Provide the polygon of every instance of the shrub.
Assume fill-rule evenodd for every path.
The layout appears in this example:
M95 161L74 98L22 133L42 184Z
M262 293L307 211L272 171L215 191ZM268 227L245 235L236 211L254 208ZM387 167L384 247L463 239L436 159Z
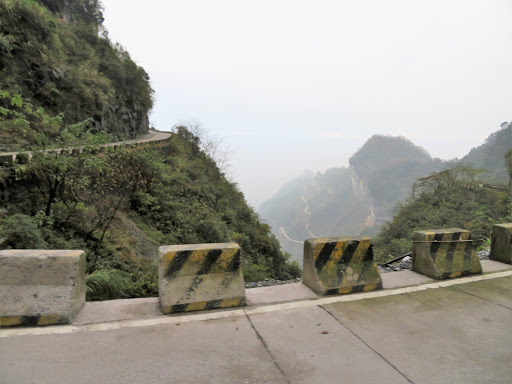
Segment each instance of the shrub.
M85 280L86 288L86 297L88 301L116 299L129 297L129 292L132 287L132 283L129 273L115 269L105 269L96 271L86 276Z
M2 220L0 232L0 238L5 238L2 244L4 248L11 249L41 249L46 247L46 243L43 238L41 231L39 227L38 219L32 216L28 216L23 214L16 214L11 216L8 216Z

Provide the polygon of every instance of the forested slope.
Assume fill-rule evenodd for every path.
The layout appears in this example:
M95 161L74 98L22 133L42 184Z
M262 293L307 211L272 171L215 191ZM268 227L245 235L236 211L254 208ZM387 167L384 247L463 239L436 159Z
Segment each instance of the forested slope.
M461 159L461 162L476 168L483 169L482 173L478 175L478 178L486 182L491 182L503 184L507 183L510 179L510 161L511 163L510 153L512 146L512 123L504 122L499 130L490 135L482 145L471 149L469 153ZM504 156L509 153L507 158Z
M376 258L380 262L405 254L411 250L414 231L419 230L457 227L471 231L475 246L478 247L489 241L493 223L512 222L512 195L509 190L502 191L485 187L467 187L475 177L478 171L473 168L460 164L451 168L420 179L415 185L409 198L404 202L398 205L396 213L392 220L384 225L375 241Z
M300 276L299 267L288 263L278 241L247 204L242 193L220 171L213 158L202 150L200 139L184 127L176 127L174 135L167 143L149 147L143 150L139 147L97 154L85 152L78 156L59 156L36 153L29 164L0 169L0 206L5 207L0 213L0 236L3 248L82 249L87 252L87 271L100 288L89 298L145 297L157 294L156 254L159 245L227 242L236 241L242 248L244 274L247 280L253 281L267 278L287 279ZM82 143L89 141L91 149L96 141L94 135L84 133L78 138ZM67 137L80 133L80 125L65 131Z
M82 249L86 251L88 300L157 296L157 250L159 245L225 242L233 241L241 244L244 276L251 281L267 278L286 279L300 276L300 269L287 261L278 241L247 204L243 195L218 166L214 155L209 150L209 142L182 126L176 127L170 140L155 146L127 148L113 152L99 150L99 145L120 138L133 137L148 130L148 113L152 104L152 92L146 72L132 61L126 51L110 42L103 28L100 3L93 0L0 0L0 150L15 151L30 149L33 155L31 162L0 165L0 248L37 249ZM85 147L85 152L68 155L42 151L50 147L62 148Z
M152 91L147 73L130 59L129 54L120 46L110 42L102 26L103 19L99 0L0 0L0 151L16 150L34 145L47 144L41 140L52 141L67 124L73 124L89 119L91 127L97 132L101 131L108 132L113 139L132 137L148 131L148 113L152 106ZM52 124L43 124L37 115L38 110L55 119ZM12 113L9 109L12 105L19 107L20 98L28 108L23 110L19 108Z

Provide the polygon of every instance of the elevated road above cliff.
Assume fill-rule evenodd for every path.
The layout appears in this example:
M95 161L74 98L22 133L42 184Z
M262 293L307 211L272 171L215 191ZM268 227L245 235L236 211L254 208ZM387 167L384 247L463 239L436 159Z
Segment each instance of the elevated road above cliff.
M172 132L163 132L151 130L149 132L140 138L103 144L98 147L103 148L113 148L136 144L141 144L141 145L161 142L167 140L172 136ZM20 151L16 152L0 152L0 166L5 165L11 165L15 162L19 155L23 155L23 161L28 161L25 159L30 159L32 155L32 151ZM74 150L77 151L81 151L84 147L74 147L70 148L54 148L45 150L44 153L56 153L69 152Z

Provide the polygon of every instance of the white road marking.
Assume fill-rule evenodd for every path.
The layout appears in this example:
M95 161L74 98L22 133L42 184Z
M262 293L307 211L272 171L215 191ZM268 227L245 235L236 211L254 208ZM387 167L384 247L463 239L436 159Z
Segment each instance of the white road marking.
M25 328L0 329L0 337L66 334L79 332L115 330L115 329L143 327L167 324L173 324L229 318L300 308L325 305L341 302L348 302L374 298L391 296L433 289L442 288L474 282L512 276L512 270L507 271L442 281L420 285L387 290L383 290L347 295L328 297L262 306L243 309L239 309L184 315L164 316L146 319L100 323L75 326L71 325Z

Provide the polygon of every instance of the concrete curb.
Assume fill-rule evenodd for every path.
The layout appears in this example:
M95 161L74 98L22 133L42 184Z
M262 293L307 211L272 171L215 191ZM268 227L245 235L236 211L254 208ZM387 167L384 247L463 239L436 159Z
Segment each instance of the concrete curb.
M62 334L67 334L79 332L100 331L105 331L126 328L133 328L169 324L174 324L230 318L293 309L327 305L342 302L349 302L404 294L454 286L470 283L512 276L512 269L507 271L467 277L400 288L347 295L304 300L278 304L257 306L244 309L209 311L211 312L188 315L159 316L153 318L99 323L76 326L71 325L30 328L16 328L4 330L0 330L0 338L18 336L28 336Z

